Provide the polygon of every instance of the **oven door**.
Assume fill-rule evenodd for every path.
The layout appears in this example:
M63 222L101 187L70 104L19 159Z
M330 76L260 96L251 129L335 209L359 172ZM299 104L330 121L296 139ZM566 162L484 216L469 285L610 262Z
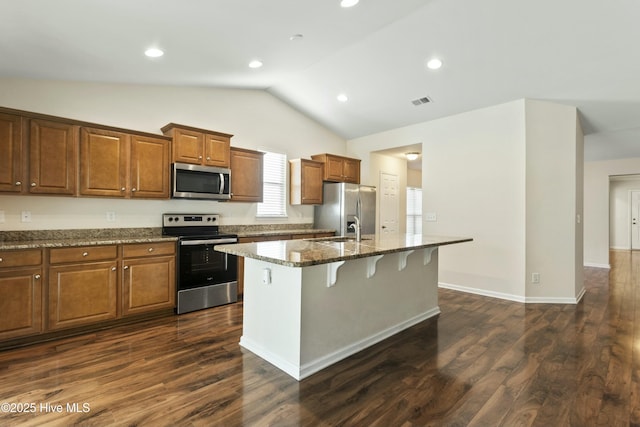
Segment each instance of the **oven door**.
M181 239L178 252L178 290L182 290L224 283L233 282L237 280L237 257L235 256L213 250L214 245L229 243L237 243L237 237L228 237L226 238L194 239Z

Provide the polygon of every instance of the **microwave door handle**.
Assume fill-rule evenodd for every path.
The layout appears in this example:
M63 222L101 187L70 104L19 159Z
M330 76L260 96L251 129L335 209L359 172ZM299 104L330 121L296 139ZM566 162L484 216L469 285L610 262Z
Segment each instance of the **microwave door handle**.
M225 189L224 180L224 175L223 173L219 173L220 181L220 185L219 194L224 194L224 187Z

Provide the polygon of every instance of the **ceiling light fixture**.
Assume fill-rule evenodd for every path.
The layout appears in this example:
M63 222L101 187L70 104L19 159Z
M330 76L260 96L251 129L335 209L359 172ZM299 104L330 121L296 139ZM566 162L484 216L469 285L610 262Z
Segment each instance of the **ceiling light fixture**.
M357 3L358 5L359 0L341 0L340 5L344 8L348 8L356 5Z
M346 94L342 93L337 96L337 100L343 103L348 101L348 96L347 98Z
M249 63L249 67L255 69L259 68L263 66L263 63L259 60L254 60Z
M289 37L289 40L292 41L297 41L302 40L304 36L303 35L298 33L299 34L294 34Z
M441 60L437 58L434 58L430 60L426 64L429 69L436 70L442 67L442 62Z
M150 48L145 51L145 54L147 57L154 58L160 57L164 55L164 51L160 50L162 49L154 48Z
M419 156L420 153L418 152L407 152L409 153L405 153L406 158L410 161L416 160Z

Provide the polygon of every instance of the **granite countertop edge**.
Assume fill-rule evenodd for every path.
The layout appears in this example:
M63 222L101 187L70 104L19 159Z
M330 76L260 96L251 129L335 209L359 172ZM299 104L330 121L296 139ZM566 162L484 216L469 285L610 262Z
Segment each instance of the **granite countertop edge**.
M335 233L335 229L280 229L282 230L252 231L245 231L247 232L240 231L235 233L239 237L259 237L263 236L286 235L291 235L293 236L297 234L303 235L306 234Z
M33 240L0 242L0 250L34 249L87 246L93 246L142 243L174 242L178 240L176 237L168 236L147 236L143 237L120 237L98 238L74 239L55 239Z
M324 245L329 242L317 241L313 239L306 240L307 243L312 243L315 245L307 250L314 251L321 254L314 259L302 261L294 261L257 254L255 250L251 249L245 249L248 247L255 248L256 243L217 245L213 249L230 254L259 260L269 262L273 264L289 267L306 267L337 262L390 254L428 248L467 242L472 242L473 238L459 237L452 237L447 240L418 244L408 244L395 247L385 248L377 247L375 242L371 241L357 244L361 247L365 247L366 252L362 253L353 253L337 255L329 255L322 252Z

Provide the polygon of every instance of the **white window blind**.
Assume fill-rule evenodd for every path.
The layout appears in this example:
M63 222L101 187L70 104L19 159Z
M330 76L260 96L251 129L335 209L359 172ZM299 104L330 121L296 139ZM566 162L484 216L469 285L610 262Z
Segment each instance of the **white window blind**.
M408 234L422 234L422 188L407 187L407 216L406 220L407 224L406 228Z
M264 156L263 171L263 202L257 204L257 217L286 217L286 161L286 155L280 153L266 152Z

